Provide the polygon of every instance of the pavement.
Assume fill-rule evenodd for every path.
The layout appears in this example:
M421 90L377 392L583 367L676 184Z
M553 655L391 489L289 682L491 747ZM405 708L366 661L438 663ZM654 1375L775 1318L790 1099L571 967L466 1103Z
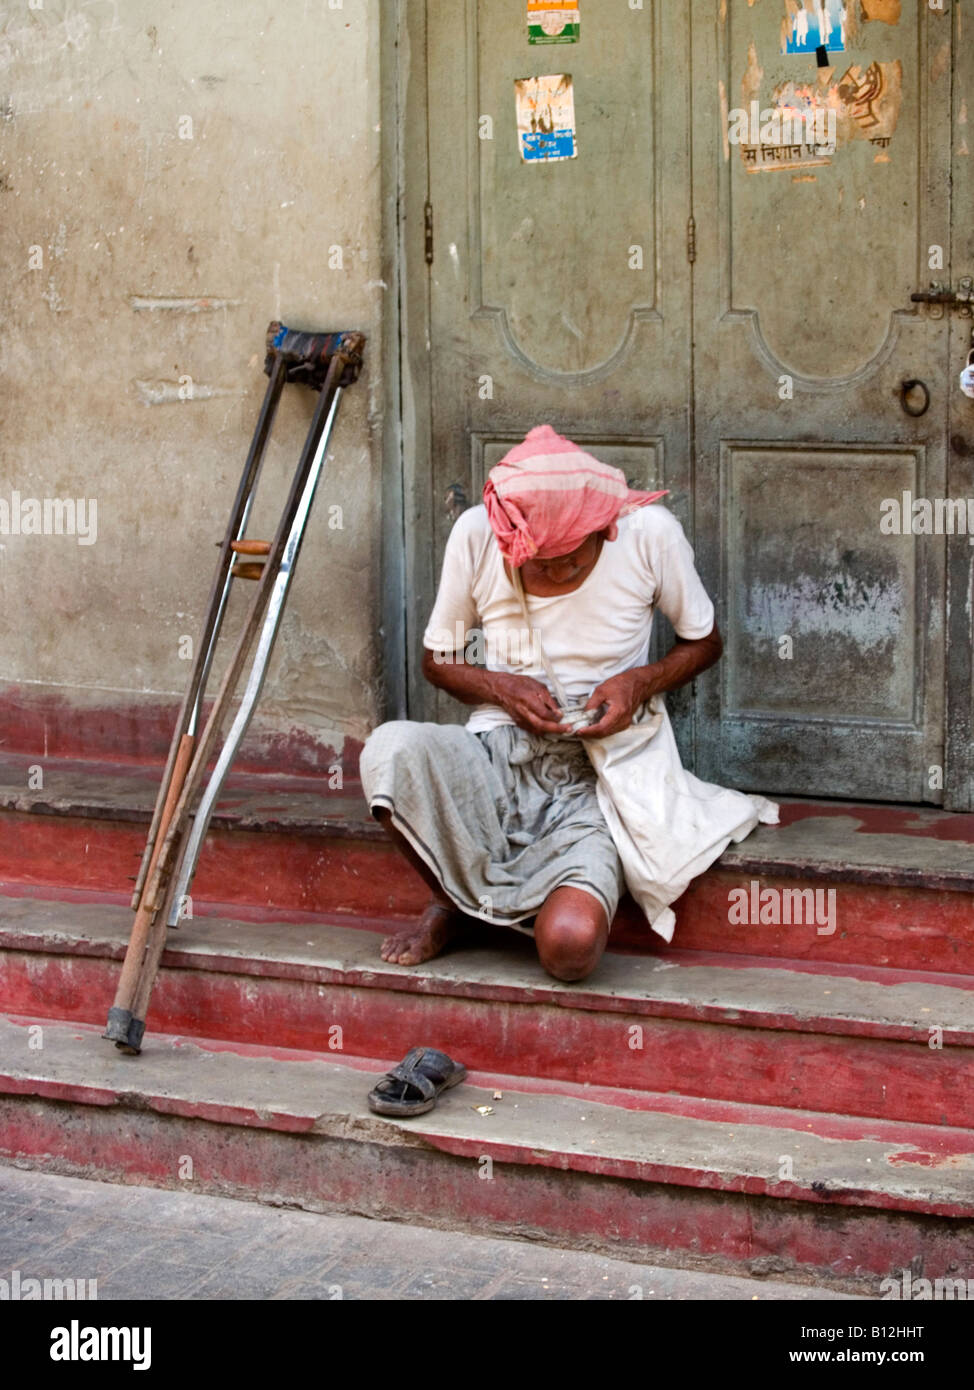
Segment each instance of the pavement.
M515 1239L500 1239L339 1214L320 1214L183 1191L111 1184L0 1165L0 1282L0 1296L23 1297L26 1279L95 1280L98 1301L138 1298L154 1300L642 1300L796 1301L847 1299L846 1295L817 1287L642 1264Z

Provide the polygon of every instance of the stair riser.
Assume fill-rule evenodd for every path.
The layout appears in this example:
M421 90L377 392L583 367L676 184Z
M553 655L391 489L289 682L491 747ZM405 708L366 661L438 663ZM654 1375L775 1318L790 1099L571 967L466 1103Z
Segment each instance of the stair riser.
M816 925L731 921L732 894L744 888L750 897L755 875L714 868L694 881L676 908L678 923L674 944L686 949L786 957L791 959L869 965L876 967L974 975L974 893L855 882L828 882L810 877L806 880L760 877L761 890L772 888L782 895L789 889L835 890L835 932L820 935ZM617 945L625 944L630 930L627 919L626 930L618 933Z
M208 970L166 968L159 974L149 1017L149 1031L362 1057L402 1055L419 1041L460 1057L471 1070L876 1118L974 1128L974 1046L930 1049L926 1032L911 1042L853 1034L808 1033L789 1030L785 1014L764 1028L686 1018L656 1017L505 1000L458 998ZM0 1011L102 1026L117 983L118 964L111 959L0 950Z
M968 893L875 885L762 878L760 886L779 890L835 887L836 931L821 935L816 924L739 923L731 920L732 892L751 889L752 875L715 869L698 878L678 904L675 944L684 949L974 975L974 896ZM416 916L429 898L423 882L385 842L333 836L215 829L209 835L192 889L198 901L259 907L281 921L291 913L348 913L351 926L356 916ZM129 890L141 856L146 827L138 823L7 814L0 843L0 879L6 883L118 893ZM612 948L662 954L666 945L650 929L634 904L626 898L612 928Z
M921 1259L927 1279L974 1269L974 1238L969 1221L839 1205L712 1190L701 1172L699 1186L674 1186L539 1165L523 1150L516 1162L494 1159L491 1179L480 1155L451 1153L427 1142L416 1148L240 1126L111 1106L4 1096L0 1103L0 1156L50 1171L109 1181L137 1183L423 1223L490 1234L526 1236L648 1261L673 1259L743 1273L771 1266L776 1275L810 1275L828 1282L858 1280L863 1291L877 1297L879 1280ZM193 1162L193 1179L181 1181L188 1156Z
M346 912L358 915L416 915L430 898L424 883L389 845L342 837L212 829L207 837L192 887L192 895L202 901L260 906L279 915L289 912ZM109 893L130 892L143 852L147 827L139 823L5 814L0 839L0 881L17 884L84 889Z

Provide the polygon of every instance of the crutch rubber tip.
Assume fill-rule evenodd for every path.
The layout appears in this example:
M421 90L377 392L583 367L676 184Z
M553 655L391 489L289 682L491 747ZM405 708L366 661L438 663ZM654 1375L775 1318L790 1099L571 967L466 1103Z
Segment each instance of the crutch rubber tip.
M136 1019L129 1015L130 1020L127 1032L124 1038L115 1040L117 1049L129 1055L138 1055L141 1051L141 1046L145 1030L145 1021Z
M133 1021L132 1011L112 1005L109 1011L105 1031L102 1036L106 1039L117 1043L123 1043L128 1039L129 1031Z

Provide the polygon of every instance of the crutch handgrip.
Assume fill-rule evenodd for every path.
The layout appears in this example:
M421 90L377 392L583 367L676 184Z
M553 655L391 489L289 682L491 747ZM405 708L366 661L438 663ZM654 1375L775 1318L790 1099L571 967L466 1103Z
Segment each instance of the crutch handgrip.
M268 556L271 550L271 542L267 541L245 539L232 542L229 548L235 553L244 555L261 556Z

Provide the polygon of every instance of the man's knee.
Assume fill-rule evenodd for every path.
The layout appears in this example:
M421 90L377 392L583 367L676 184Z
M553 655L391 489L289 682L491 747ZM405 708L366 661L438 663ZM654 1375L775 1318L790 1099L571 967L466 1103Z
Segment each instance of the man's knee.
M360 773L364 774L372 770L376 763L385 759L390 753L407 741L409 721L390 721L377 726L366 739L360 757Z
M377 726L367 738L360 756L360 773L364 776L390 761L394 763L404 761L408 763L442 759L444 752L452 748L458 732L456 726L434 724L427 722L404 720L393 720Z
M539 958L545 969L556 978L568 982L584 979L594 970L604 951L608 933L608 924L605 912L598 900L582 890L562 889L553 894L536 920L535 935Z
M401 772L417 765L417 760L427 757L430 726L413 721L397 720L380 724L368 737L360 754L359 773L367 800L377 780L387 781L390 773L393 779Z

